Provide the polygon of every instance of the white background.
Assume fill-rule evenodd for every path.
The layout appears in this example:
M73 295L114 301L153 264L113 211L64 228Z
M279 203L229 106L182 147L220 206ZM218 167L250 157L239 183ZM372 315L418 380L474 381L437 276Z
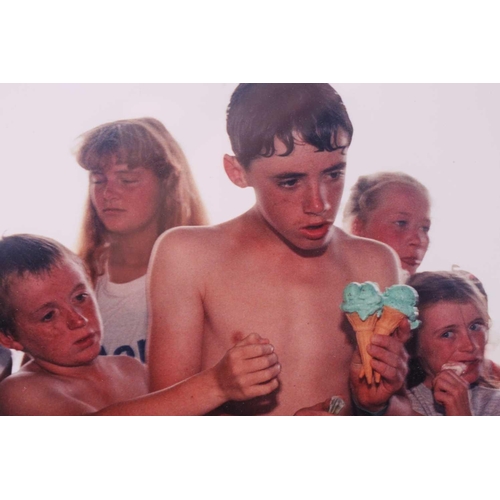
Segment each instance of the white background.
M429 0L402 2L398 0L281 2L274 0L239 2L185 0L181 2L90 0L82 2L26 0L1 4L1 82L204 82L267 81L416 82L499 82L497 2ZM266 499L360 497L395 500L411 492L415 497L466 498L493 496L498 490L497 463L489 457L500 446L497 419L276 419L225 419L151 418L73 419L2 419L0 464L3 472L0 487L2 498L11 499L50 496L54 499L171 498ZM223 96L195 97L194 88L177 104L171 91L142 98L150 107L140 107L137 91L120 96L115 88L90 105L81 93L60 91L49 103L34 99L30 89L19 95L16 87L0 92L0 231L40 231L73 245L86 181L68 153L75 136L102 121L151 114L163 120L186 151L214 222L233 215L242 192L224 180L220 156L228 148L224 132L224 110L233 87L228 85ZM460 125L464 110L436 119L454 101L448 87L439 93L442 104L432 108L433 121L427 118L434 91L400 94L399 88L370 87L335 84L348 106L355 129L347 182L351 185L359 174L384 168L420 167L416 176L429 185L434 198L433 246L422 268L441 268L453 261L479 274L492 298L492 313L498 310L497 286L498 252L497 160L495 118L499 104L476 86L475 113L490 118ZM217 203L206 198L215 185L229 195ZM436 170L462 158L461 168L444 174ZM55 191L60 202L39 220ZM176 124L168 114L171 109L184 109ZM453 206L452 217L441 215L439 206ZM385 113L399 115L400 121L385 123ZM463 247L472 252L472 265L460 253ZM217 154L207 157L212 141L219 144ZM10 192L18 194L13 202L2 201ZM56 212L61 224L48 227ZM36 198L42 185L46 193L42 200ZM26 157L35 158L33 166L21 161ZM25 224L13 223L24 212ZM50 133L49 141L36 139ZM365 99L374 92L378 100ZM194 114L187 110L192 101Z
M238 188L230 183L222 168L222 155L231 151L225 128L225 111L235 84L2 84L0 88L0 133L2 144L0 175L0 233L28 232L52 237L74 248L80 224L82 208L87 188L87 173L77 165L72 152L79 134L104 122L133 117L152 116L162 121L178 141L188 158L213 224L236 216L250 207L254 200L252 191ZM493 319L490 354L500 362L500 350L496 324L500 308L500 228L493 217L500 212L498 189L500 159L500 84L333 84L343 98L354 126L354 139L350 149L344 202L358 175L384 170L401 170L417 178L428 187L432 198L431 246L420 270L450 269L455 264L474 273L483 281L490 296L490 313Z

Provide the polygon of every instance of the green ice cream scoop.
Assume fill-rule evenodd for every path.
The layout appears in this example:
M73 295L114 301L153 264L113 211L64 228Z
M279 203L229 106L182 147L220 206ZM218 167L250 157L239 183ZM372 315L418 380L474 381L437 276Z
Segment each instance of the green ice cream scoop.
M385 290L383 294L383 305L393 308L398 310L407 316L410 322L411 329L415 329L420 325L420 321L418 319L418 310L416 306L418 302L418 294L415 289L407 285L393 285Z
M370 316L376 312L379 317L383 306L383 298L381 293L377 284L372 282L366 282L361 284L356 282L352 282L345 287L343 294L343 302L341 305L341 309L347 313L358 313L359 317L364 321Z

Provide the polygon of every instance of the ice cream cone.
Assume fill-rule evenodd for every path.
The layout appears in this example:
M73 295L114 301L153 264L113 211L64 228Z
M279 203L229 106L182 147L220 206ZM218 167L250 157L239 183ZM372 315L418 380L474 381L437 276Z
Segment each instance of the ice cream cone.
M369 385L371 385L373 378L373 371L371 365L371 356L367 353L367 348L370 342L377 319L377 314L370 315L364 322L359 316L357 312L347 314L346 315L356 334L356 338L363 366L363 367L359 375L361 379L364 375Z
M392 334L402 320L402 319L407 317L404 313L394 308L384 305L382 313L376 324L374 329L374 333L388 336ZM374 376L375 382L378 384L381 380L381 374L375 371Z
M376 324L374 329L374 333L381 335L391 335L397 327L403 318L407 317L404 313L394 308L384 305L382 313Z

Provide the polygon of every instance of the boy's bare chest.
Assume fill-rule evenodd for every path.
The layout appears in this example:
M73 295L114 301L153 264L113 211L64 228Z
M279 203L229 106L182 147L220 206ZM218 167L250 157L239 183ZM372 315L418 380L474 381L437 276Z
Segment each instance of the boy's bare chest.
M333 347L344 344L344 338L340 331L343 318L340 308L343 287L347 277L333 266L315 266L298 268L291 265L260 261L258 265L230 264L216 273L219 277L209 282L204 300L208 328L215 339L227 345L231 343L231 337L235 332L248 333L257 333L283 348L291 341L303 351L322 349L327 345Z
M219 280L211 282L204 299L206 319L205 329L203 365L207 367L215 363L234 342L236 335L242 336L257 333L272 342L281 365L279 397L274 401L271 413L290 414L302 407L321 401L330 395L347 393L348 368L353 349L340 307L344 282L348 277L333 266L295 268L287 266L277 266L270 262L255 266L228 266Z

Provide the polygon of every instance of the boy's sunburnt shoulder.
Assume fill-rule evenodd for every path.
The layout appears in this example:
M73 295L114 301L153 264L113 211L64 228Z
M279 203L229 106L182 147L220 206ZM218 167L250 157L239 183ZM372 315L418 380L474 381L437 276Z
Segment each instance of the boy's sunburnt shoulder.
M47 378L40 373L35 371L21 369L20 371L11 375L0 383L0 415L36 415L40 409L42 404L46 398L58 396L58 389L49 383Z
M188 226L176 227L168 230L159 237L155 245L159 248L169 247L170 248L178 248L185 250L202 245L217 243L221 234L226 231L225 228L225 223L220 225L212 226Z
M100 358L101 362L105 364L106 369L114 371L119 374L125 374L129 377L136 379L143 376L146 381L147 373L145 366L138 359L128 356L121 355L119 356L103 356Z
M158 239L155 245L154 254L161 254L168 253L176 255L181 260L190 259L193 263L212 253L218 255L224 248L228 247L235 238L239 231L239 226L238 219L234 219L217 225L209 226L185 226L173 228L162 234Z
M376 259L395 259L397 262L397 255L393 249L384 243L374 240L349 234L339 229L338 241L340 245L344 245L349 255L356 259L362 256L369 256Z
M347 268L356 270L354 274L357 278L353 281L374 281L379 283L383 288L400 280L399 260L394 250L385 244L377 241L348 234L340 229L336 239L337 246L341 248L342 259Z

